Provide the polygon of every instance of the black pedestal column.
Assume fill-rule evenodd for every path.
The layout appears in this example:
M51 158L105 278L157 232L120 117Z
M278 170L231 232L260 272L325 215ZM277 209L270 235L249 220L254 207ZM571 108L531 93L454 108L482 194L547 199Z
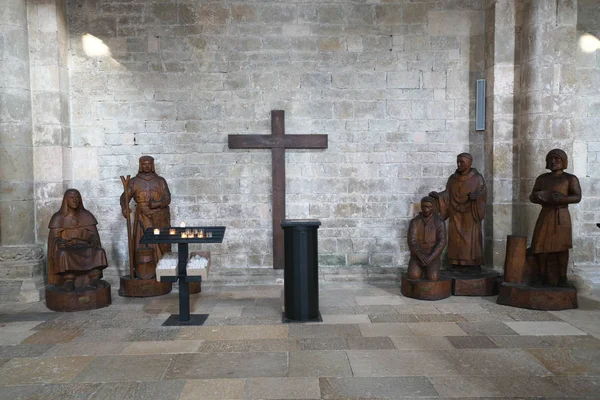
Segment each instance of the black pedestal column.
M282 220L281 225L284 231L285 264L284 271L284 305L283 322L305 322L322 321L319 309L318 274L318 240L317 231L322 222L316 220Z

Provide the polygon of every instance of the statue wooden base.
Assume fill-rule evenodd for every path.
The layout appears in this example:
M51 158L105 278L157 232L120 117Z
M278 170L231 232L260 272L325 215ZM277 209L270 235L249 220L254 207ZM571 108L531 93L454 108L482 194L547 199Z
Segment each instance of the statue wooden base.
M422 300L440 300L451 296L452 292L452 279L442 275L438 281L432 281L424 279L420 279L416 280L407 278L406 274L402 274L401 281L401 293L406 297Z
M537 310L554 311L578 308L577 296L576 289L572 287L537 287L521 285L503 282L500 286L499 295L497 301L498 304L522 308Z
M100 281L100 287L97 288L87 287L68 292L61 287L53 285L47 285L45 289L45 299L47 308L54 311L67 312L90 310L106 307L111 304L111 288L109 283L105 281Z
M172 283L168 282L158 282L155 278L149 279L142 279L136 278L132 279L129 274L120 278L120 286L118 294L123 297L151 297L164 295L170 293L172 289Z
M196 294L201 293L201 282L189 282L188 284L190 294Z
M454 270L449 270L443 271L444 274L452 279L452 294L456 296L492 296L498 294L498 288L500 280L500 276L497 272L489 270L480 270L472 272L465 272L459 271L452 269Z

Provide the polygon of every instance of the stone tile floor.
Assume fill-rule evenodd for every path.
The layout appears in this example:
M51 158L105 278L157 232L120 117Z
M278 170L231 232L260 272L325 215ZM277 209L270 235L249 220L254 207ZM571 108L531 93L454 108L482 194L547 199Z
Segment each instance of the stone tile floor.
M319 303L324 322L312 324L281 324L282 286L204 286L201 294L191 296L193 312L210 314L203 327L164 327L160 326L170 314L179 312L177 293L155 298L122 298L113 293L113 304L105 309L72 313L53 313L41 303L0 305L0 399L267 399L502 398L573 398L600 399L600 303L592 298L580 297L580 309L556 312L533 311L497 305L494 297L453 297L437 302L418 301L401 296L398 287L359 283L321 284Z

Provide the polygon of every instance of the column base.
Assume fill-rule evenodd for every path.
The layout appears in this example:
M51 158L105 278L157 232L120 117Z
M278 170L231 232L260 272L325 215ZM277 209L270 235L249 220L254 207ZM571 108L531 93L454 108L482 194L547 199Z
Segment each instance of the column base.
M15 302L34 302L42 300L44 295L45 261L45 255L43 247L36 245L31 245L27 246L0 246L0 302L6 303Z

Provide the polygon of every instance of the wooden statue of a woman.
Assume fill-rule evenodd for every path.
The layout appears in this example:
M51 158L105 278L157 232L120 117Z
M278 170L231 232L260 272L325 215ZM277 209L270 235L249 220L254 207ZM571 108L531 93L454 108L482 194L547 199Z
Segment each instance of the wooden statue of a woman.
M75 189L68 189L64 194L60 210L53 215L49 223L48 250L48 284L46 292L47 306L53 310L62 311L74 311L88 309L99 308L110 304L110 285L102 279L102 270L108 266L105 250L101 247L100 237L96 226L97 222L93 214L84 208L80 192ZM98 296L102 297L96 303L95 299Z

